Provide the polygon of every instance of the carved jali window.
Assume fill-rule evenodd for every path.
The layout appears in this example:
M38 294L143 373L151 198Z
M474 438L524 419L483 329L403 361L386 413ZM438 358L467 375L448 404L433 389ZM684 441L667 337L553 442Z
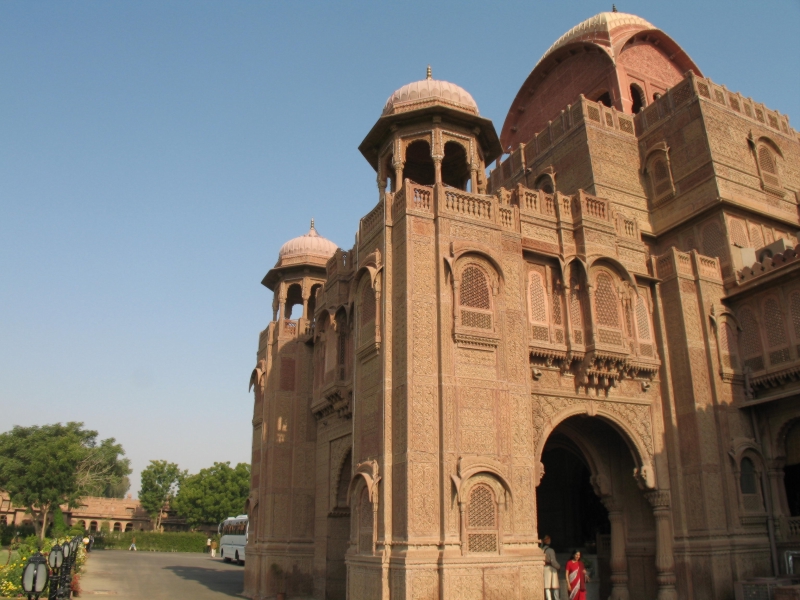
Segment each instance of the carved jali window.
M372 503L370 502L367 488L363 487L359 496L358 513L358 552L361 554L372 554L373 528L373 518Z
M726 243L725 238L719 223L715 221L711 221L704 226L702 230L702 241L703 253L707 256L719 258L723 260L727 260L727 255L725 251Z
M466 516L467 522L466 526L467 544L469 553L493 553L498 551L498 522L497 505L494 492L491 487L485 484L477 484L470 490Z
M359 321L360 327L360 342L363 343L372 339L375 333L374 328L374 324L376 316L376 307L375 294L368 281L365 280L362 286L359 305L360 313Z
M603 271L595 279L595 312L598 326L597 339L601 344L619 345L623 343L621 331L619 298L611 276Z
M791 316L793 328L796 340L800 340L800 292L793 292L789 297Z
M723 367L727 369L737 369L738 365L736 337L730 323L726 322L722 322L720 332L720 354Z
M757 155L759 170L761 174L762 186L765 191L772 192L776 192L782 195L781 186L777 165L777 161L774 152L767 146L762 144L758 146Z
M543 279L541 274L531 270L529 287L530 291L530 317L532 325L532 335L534 340L538 341L549 342L549 331L547 313L547 295Z
M757 249L761 248L765 245L763 235L762 235L760 226L755 225L751 225L750 230L750 236L754 248Z
M469 328L486 329L492 329L491 292L487 276L482 269L475 265L469 264L461 273L461 279L459 289L460 320L461 326Z
M754 463L749 457L743 457L740 462L739 485L743 507L746 512L761 512L764 510L760 492L760 486L758 482L758 473Z
M740 324L742 328L740 339L741 355L743 359L745 367L749 367L753 371L759 371L764 369L763 348L760 332L759 325L751 308L746 306L740 310L739 317Z
M578 344L584 344L583 323L583 314L581 302L581 293L579 281L576 277L571 277L569 287L569 311L572 330L572 340Z
M640 352L641 356L654 357L654 348L651 339L650 323L649 312L645 298L643 296L645 290L640 290L636 305L636 318Z
M654 204L658 204L663 201L667 200L673 196L675 191L668 154L666 147L658 149L651 154L649 159L647 168L649 176L652 198Z
M750 247L750 243L747 236L747 232L744 224L738 219L734 218L730 220L730 233L731 243L742 248Z
M770 351L769 354L770 363L774 365L786 362L790 359L790 356L784 318L778 300L774 297L767 298L763 305L763 317L767 342Z

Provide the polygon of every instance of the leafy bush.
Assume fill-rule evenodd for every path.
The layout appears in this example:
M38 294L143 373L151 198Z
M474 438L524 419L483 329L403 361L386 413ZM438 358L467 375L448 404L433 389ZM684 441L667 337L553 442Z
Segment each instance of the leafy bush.
M95 548L128 550L134 537L136 541L136 546L139 551L182 552L204 552L206 545L207 535L197 532L150 532L136 531L134 532L114 532L95 535Z
M16 536L23 539L35 533L34 529L32 525L27 524L25 525L10 526L6 525L0 525L0 546L8 546Z

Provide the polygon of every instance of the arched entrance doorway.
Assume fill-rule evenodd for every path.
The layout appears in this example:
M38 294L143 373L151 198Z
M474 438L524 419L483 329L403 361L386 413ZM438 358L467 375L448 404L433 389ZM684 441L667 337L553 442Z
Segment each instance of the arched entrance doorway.
M653 510L633 476L636 465L631 447L620 430L602 417L571 416L558 424L549 435L541 453L544 474L537 489L537 519L540 538L549 535L562 567L560 577L564 574L563 566L572 550L580 549L593 579L587 590L588 600L626 597L635 600L657 597L656 565L656 531Z
M338 482L334 507L328 515L327 561L326 570L326 600L345 600L347 587L346 582L347 573L345 559L350 537L350 508L348 502L348 487L351 478L352 466L351 452L348 452L337 474Z

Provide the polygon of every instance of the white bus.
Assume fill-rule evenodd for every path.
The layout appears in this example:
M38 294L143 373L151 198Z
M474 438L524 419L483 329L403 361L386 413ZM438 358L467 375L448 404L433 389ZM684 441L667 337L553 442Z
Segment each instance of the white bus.
M220 555L226 563L235 560L239 565L244 564L245 558L245 546L247 542L248 528L248 515L240 515L236 517L230 517L223 521L219 526L218 531L220 535Z

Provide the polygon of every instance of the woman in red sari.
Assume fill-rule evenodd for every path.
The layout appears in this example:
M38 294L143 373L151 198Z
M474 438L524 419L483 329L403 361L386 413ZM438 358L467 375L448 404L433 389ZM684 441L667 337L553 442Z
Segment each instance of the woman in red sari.
M586 600L586 585L587 577L585 567L581 560L581 552L578 550L574 550L570 559L566 564L566 573L567 587L570 600Z

